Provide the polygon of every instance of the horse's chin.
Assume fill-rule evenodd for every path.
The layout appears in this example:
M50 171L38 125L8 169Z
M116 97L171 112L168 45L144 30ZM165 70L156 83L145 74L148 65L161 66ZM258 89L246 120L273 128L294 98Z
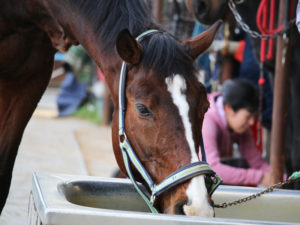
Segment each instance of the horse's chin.
M206 18L209 13L210 8L207 3L206 5L205 2L206 1L198 1L198 3L196 5L195 12L197 16L197 18L199 18L201 20Z
M207 25L211 25L218 20L224 17L224 8L226 8L226 1L224 0L220 0L216 6L211 3L210 1L206 0L197 0L199 1L194 1L193 8L193 13L196 19L201 23Z
M174 214L179 215L193 216L208 217L214 217L215 215L213 207L209 206L208 208L203 208L201 209L191 204L189 204L187 199L183 200L182 200L175 205L173 211Z
M213 207L209 206L208 208L201 208L195 207L192 205L183 205L183 209L184 215L191 216L208 217L214 217L215 215Z

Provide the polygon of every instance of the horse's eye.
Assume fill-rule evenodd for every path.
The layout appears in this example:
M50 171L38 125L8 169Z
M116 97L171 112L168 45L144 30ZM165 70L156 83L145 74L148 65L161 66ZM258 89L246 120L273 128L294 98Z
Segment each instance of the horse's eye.
M138 103L136 103L136 107L137 111L139 114L140 115L144 117L152 117L152 113L145 105Z

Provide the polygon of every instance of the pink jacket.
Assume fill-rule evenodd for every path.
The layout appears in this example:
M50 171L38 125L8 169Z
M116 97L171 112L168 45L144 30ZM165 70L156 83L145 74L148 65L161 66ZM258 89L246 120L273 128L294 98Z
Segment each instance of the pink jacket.
M225 118L225 114L223 104L223 98L218 92L208 95L210 103L210 107L205 115L203 123L202 131L207 160L207 161L215 171L223 180L224 184L257 186L262 178L264 173L270 170L269 165L262 159L260 154L257 150L250 130L240 135L230 132L227 128L227 124ZM230 157L232 146L235 141L238 144L241 155L248 163L250 167L249 169L237 168L226 165L221 163L220 159L224 157ZM199 151L199 156L201 160L201 151ZM214 101L218 95L217 101Z

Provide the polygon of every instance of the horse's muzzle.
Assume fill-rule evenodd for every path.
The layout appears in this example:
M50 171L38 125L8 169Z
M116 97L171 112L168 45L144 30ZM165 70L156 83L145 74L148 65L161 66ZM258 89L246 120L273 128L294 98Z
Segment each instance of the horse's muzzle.
M215 1L209 0L191 0L187 2L189 10L197 20L201 23L206 25L210 25L217 21L217 20L222 18L225 12L226 6L226 0L213 0Z
M205 0L201 0L197 1L194 1L195 12L198 18L201 19L205 18L209 12L210 8L211 5L210 5L209 1Z
M175 204L174 209L174 213L177 215L185 215L183 208L183 206L187 204L188 202L188 200L186 199L184 200L182 200Z

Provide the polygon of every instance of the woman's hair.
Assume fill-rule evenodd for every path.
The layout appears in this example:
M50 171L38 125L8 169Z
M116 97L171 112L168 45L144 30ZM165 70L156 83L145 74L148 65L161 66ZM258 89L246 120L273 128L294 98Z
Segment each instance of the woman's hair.
M246 80L239 79L235 79L233 80L228 80L224 83L222 92L224 105L227 104L231 106L235 112L241 109L247 109L249 112L254 113L258 111L259 101L259 95L257 87L248 81Z

